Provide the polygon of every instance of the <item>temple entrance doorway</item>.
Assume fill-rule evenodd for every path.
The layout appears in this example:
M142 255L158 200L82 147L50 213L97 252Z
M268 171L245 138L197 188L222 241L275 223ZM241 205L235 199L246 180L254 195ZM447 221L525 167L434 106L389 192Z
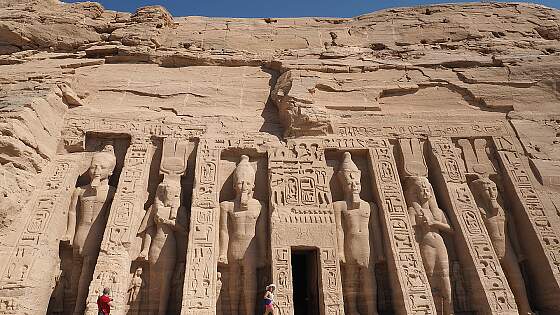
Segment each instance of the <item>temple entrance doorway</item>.
M301 248L292 248L291 265L292 265L293 291L294 315L320 315L319 307L320 305L318 290L319 284L318 263L319 265L318 251L317 249Z

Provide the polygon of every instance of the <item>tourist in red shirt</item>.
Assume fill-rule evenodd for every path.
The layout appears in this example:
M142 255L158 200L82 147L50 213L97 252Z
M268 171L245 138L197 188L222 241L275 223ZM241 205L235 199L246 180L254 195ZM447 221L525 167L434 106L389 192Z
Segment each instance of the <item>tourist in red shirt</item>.
M97 301L98 309L98 315L108 315L110 314L111 302L113 299L109 296L110 292L110 288L104 288L103 291L103 295L99 297Z

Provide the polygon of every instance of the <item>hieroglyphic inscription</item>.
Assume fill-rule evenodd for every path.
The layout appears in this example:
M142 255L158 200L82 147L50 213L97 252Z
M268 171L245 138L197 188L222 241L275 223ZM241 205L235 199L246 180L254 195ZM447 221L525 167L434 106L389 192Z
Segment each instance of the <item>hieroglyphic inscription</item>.
M194 124L184 124L161 121L162 120L144 120L122 119L111 117L96 117L86 118L82 116L68 115L66 119L65 127L62 131L65 146L70 147L83 147L86 133L91 132L107 133L109 131L115 134L130 134L152 136L163 138L191 139L204 133L205 127Z
M318 142L308 141L291 142L285 147L275 148L269 151L269 173L272 208L272 220L293 223L334 223L333 211L329 206L331 200L325 163L324 151Z
M499 160L504 172L502 172L504 178L508 185L515 190L516 202L521 206L538 238L539 243L532 246L540 246L546 257L549 265L547 269L543 265L543 271L550 272L550 276L555 279L557 291L553 294L558 298L560 283L560 237L558 230L554 229L551 222L546 213L544 205L532 182L526 166L523 162L521 153L514 151L512 141L505 138L494 138L494 143L499 155Z
M320 248L320 254L322 274L323 291L325 310L325 315L337 315L344 314L343 306L340 302L340 288L343 284L340 282L339 271L339 260L335 248L329 248L325 246Z
M288 315L293 314L293 301L292 297L293 295L291 267L290 265L291 255L290 247L272 247L273 282L277 287L274 304L275 310L275 314Z
M133 135L124 161L124 165L115 196L110 211L101 246L101 250L96 265L93 279L90 284L88 297L86 303L86 314L97 314L96 300L100 290L105 287L112 288L112 296L115 302L115 313L124 312L127 300L126 289L131 261L128 251L133 240L139 224L143 214L143 206L147 196L147 187L153 146L149 137L144 135Z
M186 265L186 275L183 287L182 314L215 314L216 296L217 262L217 242L219 207L218 195L219 191L218 184L220 153L219 144L209 139L201 139L199 143L196 162L195 181L191 212L191 218Z
M465 266L473 266L477 274L473 282L473 288L480 288L473 290L473 298L478 301L479 311L497 314L517 314L517 307L513 295L487 232L474 198L469 188L466 180L464 163L461 159L461 149L457 148L450 139L440 138L430 138L429 140L432 154L437 162L439 183L445 186L446 199L450 202L446 206L453 226L463 247L468 249L468 261L462 261Z
M425 136L440 137L494 136L497 135L504 135L508 133L508 129L505 120L500 120L484 121L472 123L458 122L438 122L431 124L424 121L416 123L408 121L400 121L396 124L394 120L389 120L385 119L385 121L379 121L375 124L359 126L354 123L347 125L339 123L335 133L342 136L357 138L368 137L421 137Z
M378 197L378 203L382 216L381 220L387 235L389 245L386 250L389 266L393 284L394 304L396 314L437 314L427 277L422 263L418 246L415 240L404 197L391 146L388 141L384 140L381 145L370 149L370 156L375 193Z

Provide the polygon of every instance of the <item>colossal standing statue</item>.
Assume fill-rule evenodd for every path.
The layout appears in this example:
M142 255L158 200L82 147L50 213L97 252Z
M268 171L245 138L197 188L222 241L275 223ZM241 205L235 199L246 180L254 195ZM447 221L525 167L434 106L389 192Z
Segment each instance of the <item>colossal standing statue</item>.
M220 207L221 211L219 225L219 263L227 265L229 273L227 286L231 305L230 314L254 314L257 290L257 268L264 266L266 255L266 207L258 200L252 197L255 183L255 171L251 165L248 156L242 155L233 175L233 183L236 196L234 200L221 202ZM242 298L243 303L239 304Z
M72 285L72 292L76 292L76 302L73 314L83 314L90 281L91 282L108 216L108 212L114 196L115 188L110 186L108 180L116 165L116 160L112 145L107 145L102 151L94 154L89 169L91 181L88 185L76 188L73 193L68 215L66 234L62 237L62 241L67 242L72 246L74 255L74 262L71 279Z
M521 253L514 226L508 222L508 216L498 201L498 192L496 184L490 179L485 176L472 182L473 194L474 194L494 248L513 292L521 314L532 314L525 287L525 283L518 263L520 260L516 253Z
M156 197L153 205L146 213L139 229L139 233L144 233L144 237L141 251L138 258L147 260L150 266L148 276L148 304L150 309L154 309L157 304L157 315L166 315L172 277L174 272L177 259L177 248L175 232L182 232L185 228L176 222L177 213L186 211L181 205L181 187L180 182L173 180L167 181L165 180L158 185L156 192Z
M338 244L338 249L343 272L343 284L344 296L347 307L346 313L350 315L358 315L358 301L364 302L367 309L366 314L377 314L377 307L376 298L377 294L374 267L374 263L370 258L375 257L379 260L384 259L381 234L376 204L365 202L360 198L361 186L361 172L354 163L349 152L345 152L337 176L344 190L345 200L333 202L337 228Z
M445 244L440 232L453 232L451 228L444 212L440 209L434 196L433 189L427 178L423 176L412 176L408 178L405 196L407 202L410 219L414 227L416 239L420 246L420 250L423 262L431 288L438 288L443 300L443 305L442 314L452 314L454 311L452 300L449 259Z

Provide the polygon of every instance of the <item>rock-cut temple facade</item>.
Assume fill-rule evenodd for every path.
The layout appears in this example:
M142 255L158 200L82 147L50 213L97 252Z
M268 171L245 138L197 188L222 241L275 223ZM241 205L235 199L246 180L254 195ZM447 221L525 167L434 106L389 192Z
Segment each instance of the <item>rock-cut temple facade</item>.
M391 9L351 18L233 18L173 17L161 6L142 7L133 13L112 12L93 2L68 4L53 0L0 0L0 314L37 315L97 315L97 299L107 287L113 300L111 315L263 315L265 290L274 283L271 313L282 315L341 315L560 314L560 11L539 5L519 3L473 3Z

